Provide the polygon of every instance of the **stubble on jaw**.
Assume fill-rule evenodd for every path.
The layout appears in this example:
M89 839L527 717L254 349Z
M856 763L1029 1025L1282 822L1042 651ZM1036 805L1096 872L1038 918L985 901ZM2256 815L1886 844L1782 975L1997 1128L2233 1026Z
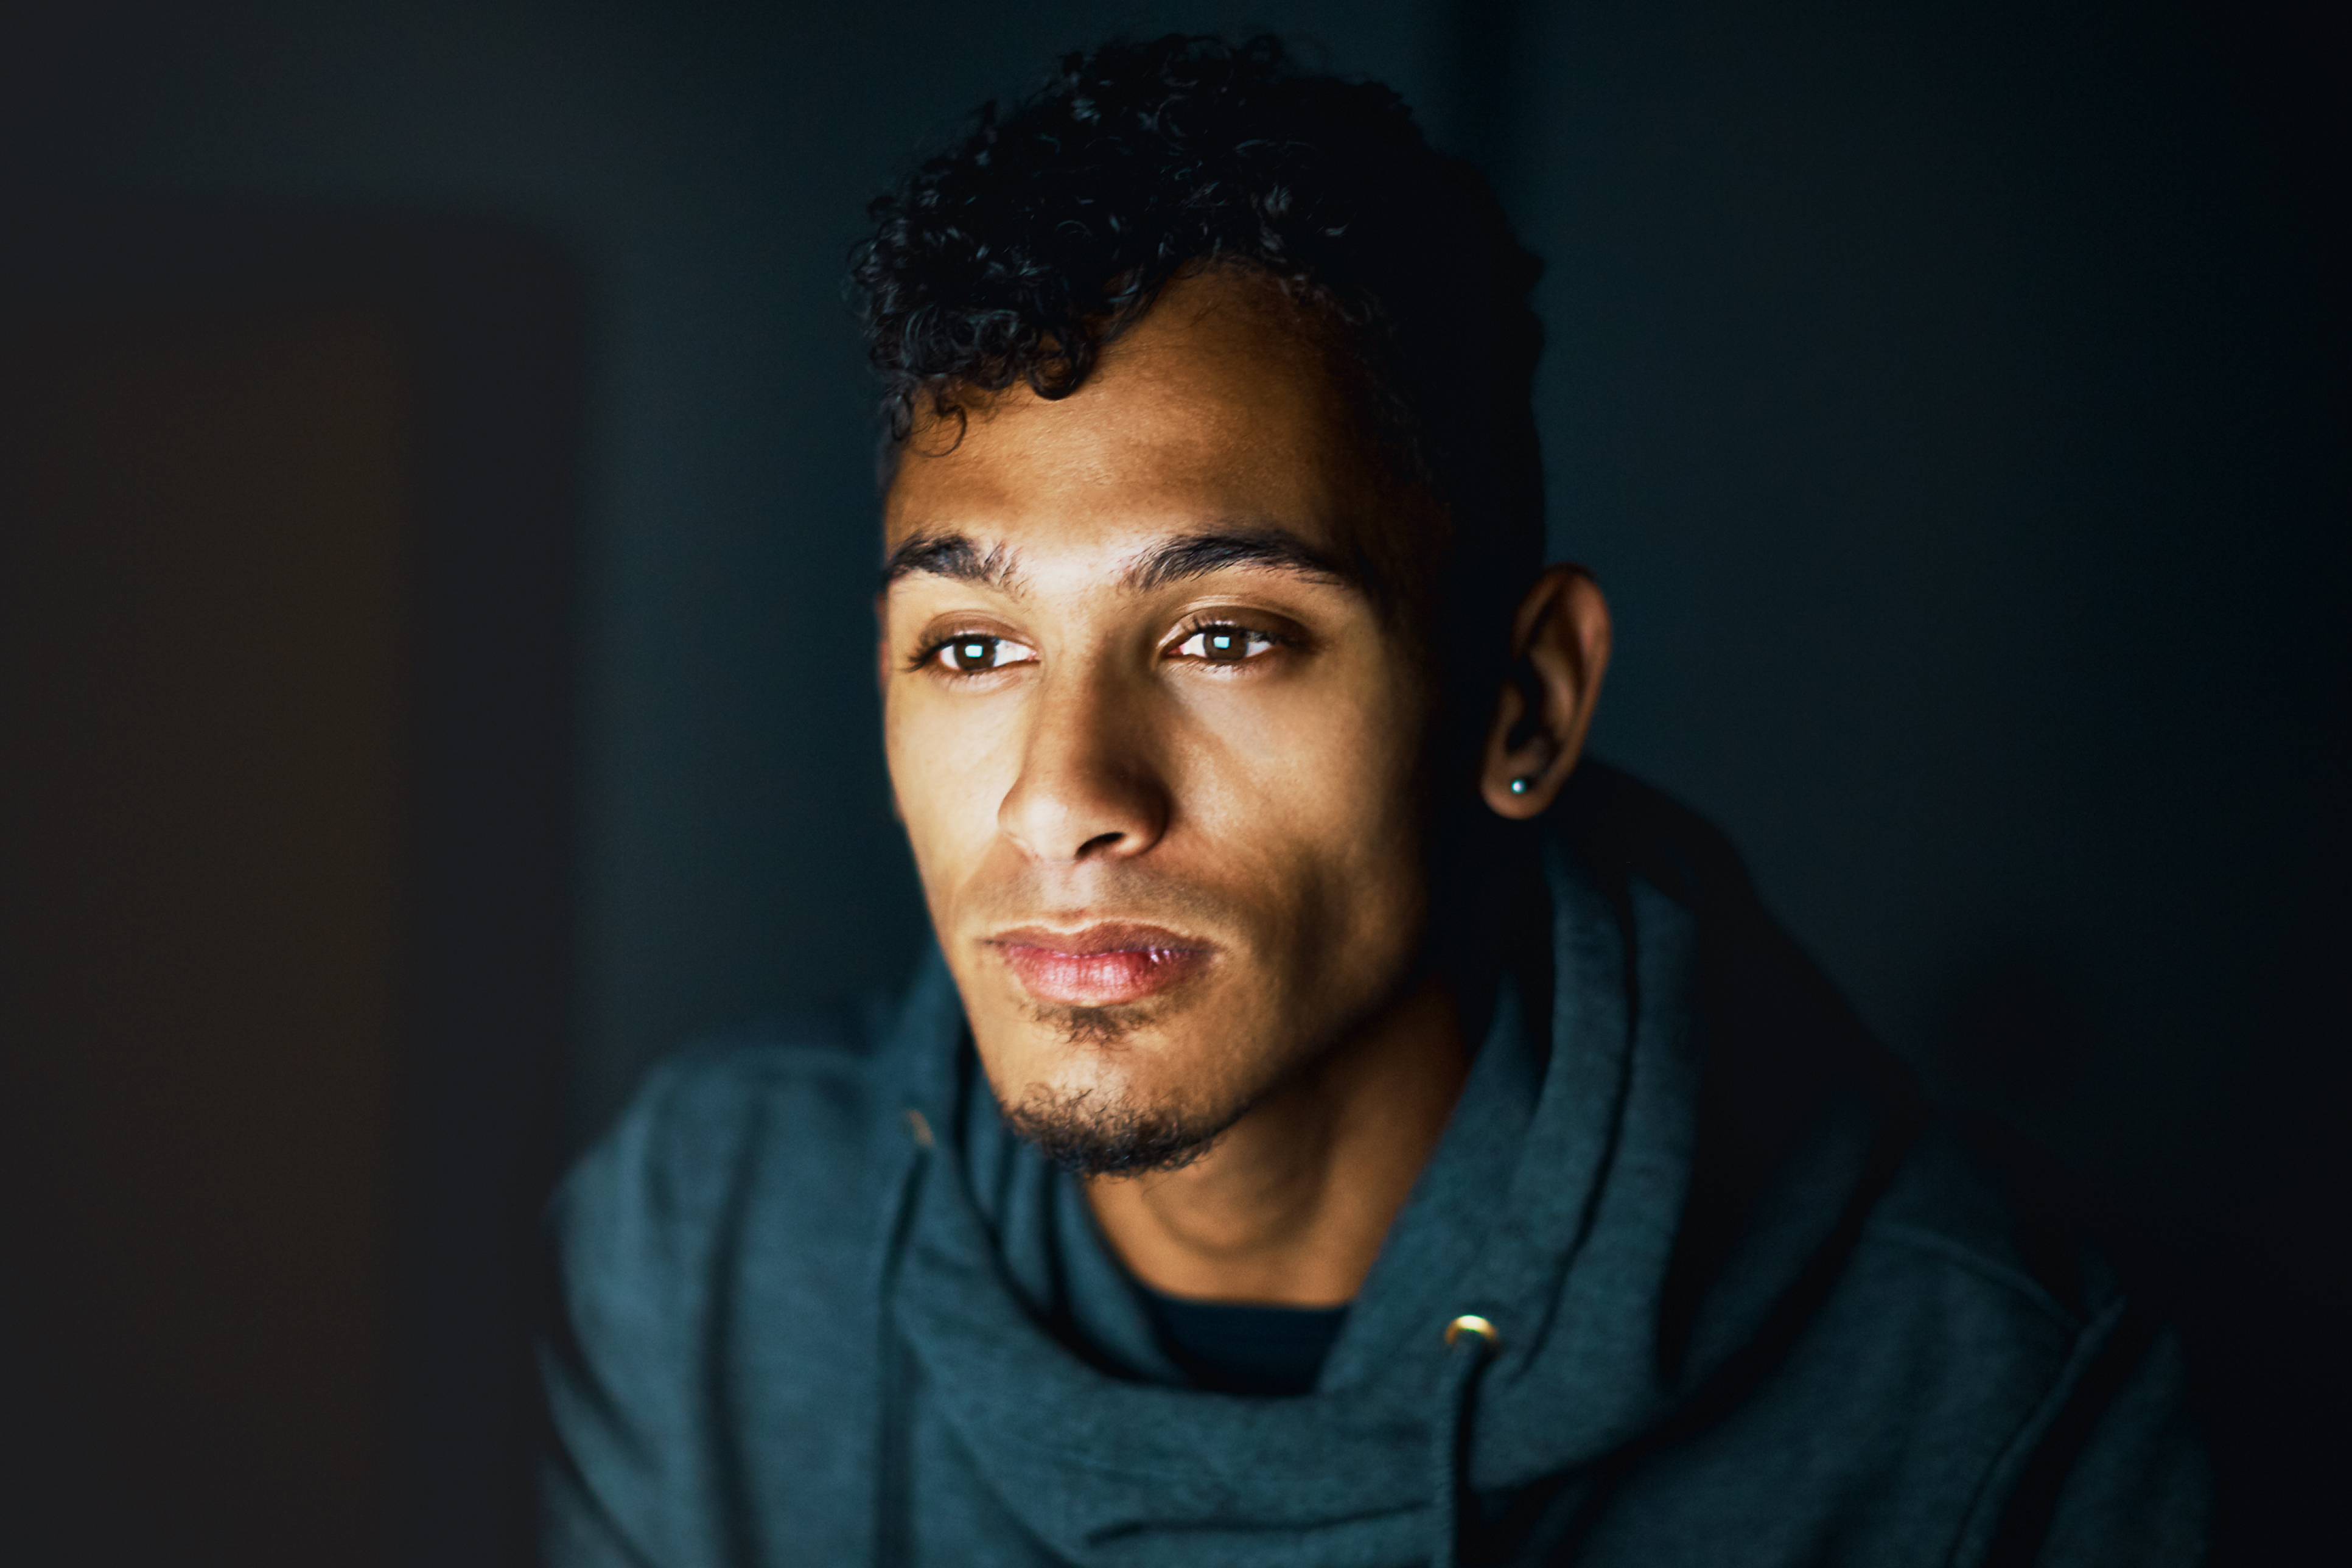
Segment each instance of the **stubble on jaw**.
M1033 1083L1018 1099L1001 1101L1001 1112L1008 1128L1055 1163L1081 1177L1137 1175L1179 1170L1201 1158L1248 1108L1244 1106L1202 1117L1173 1103L1147 1103L1120 1091L1097 1085L1073 1089ZM1147 1004L1100 1006L1031 1005L1030 1021L1058 1035L1066 1047L1085 1051L1118 1051L1161 1010Z
M1052 1163L1079 1176L1129 1176L1180 1170L1204 1156L1241 1113L1210 1121L1189 1118L1171 1108L1147 1106L1091 1089L1064 1090L1034 1084L1019 1101L1002 1106L1005 1124Z

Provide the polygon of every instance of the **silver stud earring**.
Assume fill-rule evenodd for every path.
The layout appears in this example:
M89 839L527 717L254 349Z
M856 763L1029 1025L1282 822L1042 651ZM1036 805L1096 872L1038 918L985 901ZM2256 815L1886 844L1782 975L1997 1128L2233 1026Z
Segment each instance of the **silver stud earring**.
M1535 774L1517 776L1510 781L1508 786L1510 793L1516 795L1525 795L1532 790L1536 782Z

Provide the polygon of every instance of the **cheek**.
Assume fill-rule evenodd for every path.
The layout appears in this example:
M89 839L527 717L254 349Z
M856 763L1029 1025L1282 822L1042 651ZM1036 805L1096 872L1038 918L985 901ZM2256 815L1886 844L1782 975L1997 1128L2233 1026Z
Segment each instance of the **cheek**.
M1410 796L1421 731L1417 703L1399 694L1405 689L1387 659L1333 658L1309 679L1263 684L1249 680L1194 689L1183 704L1188 727L1200 738L1206 765L1198 782L1206 791L1248 792L1280 818L1297 814L1314 821L1381 815Z
M1410 898L1420 881L1418 784L1420 727L1414 708L1390 696L1391 687L1375 679L1306 683L1270 700L1213 693L1191 705L1193 735L1181 793L1209 837L1246 852L1263 880L1303 898L1324 897L1392 920L1397 898Z
M999 805L1011 786L1019 753L1020 704L1011 700L948 699L903 680L886 695L884 722L886 758L896 798L925 889L936 911L990 849L996 834Z

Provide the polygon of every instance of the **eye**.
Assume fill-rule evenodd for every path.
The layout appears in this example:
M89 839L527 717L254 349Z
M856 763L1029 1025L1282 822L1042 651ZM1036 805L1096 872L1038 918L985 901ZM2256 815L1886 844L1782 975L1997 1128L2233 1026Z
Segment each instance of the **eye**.
M1005 637L990 635L969 635L950 639L934 649L929 658L947 669L959 674L972 674L1034 659L1034 650Z
M1276 639L1267 634L1233 624L1211 624L1196 628L1171 650L1175 656L1196 658L1213 664L1234 664L1263 654L1276 646Z

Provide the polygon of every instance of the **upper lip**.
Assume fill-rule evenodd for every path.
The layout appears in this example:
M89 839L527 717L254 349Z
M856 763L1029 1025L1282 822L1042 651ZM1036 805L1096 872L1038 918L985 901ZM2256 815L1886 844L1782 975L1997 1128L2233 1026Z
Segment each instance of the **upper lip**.
M1101 921L1066 931L1034 925L1010 928L994 933L988 939L992 944L1029 946L1053 952L1082 955L1145 950L1207 952L1212 945L1150 924L1118 921Z

